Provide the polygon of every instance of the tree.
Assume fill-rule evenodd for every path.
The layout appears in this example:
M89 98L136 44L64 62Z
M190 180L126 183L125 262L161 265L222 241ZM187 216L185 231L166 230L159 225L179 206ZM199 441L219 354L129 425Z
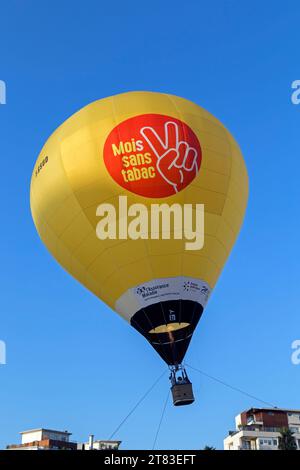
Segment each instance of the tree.
M279 450L297 450L297 445L294 437L294 433L288 428L282 428L280 432L279 442L278 446Z
M210 450L208 451L216 450L216 448L212 446L208 446L206 445L203 450Z

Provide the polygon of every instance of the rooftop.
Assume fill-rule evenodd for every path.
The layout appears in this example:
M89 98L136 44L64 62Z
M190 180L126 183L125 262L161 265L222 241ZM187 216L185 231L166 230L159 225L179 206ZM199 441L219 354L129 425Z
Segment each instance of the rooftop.
M122 441L116 440L103 439L101 440L102 439L98 440L100 439L92 441L95 443L108 443L121 444Z
M20 432L19 434L24 434L36 432L42 431L54 433L64 434L69 436L73 434L67 431L60 431L51 429L43 428L35 428L37 429L32 429Z
M274 407L270 407L268 408L251 408L247 410L244 411L244 413L248 413L252 412L253 413L261 411L270 412L279 412L300 413L300 409L289 409Z

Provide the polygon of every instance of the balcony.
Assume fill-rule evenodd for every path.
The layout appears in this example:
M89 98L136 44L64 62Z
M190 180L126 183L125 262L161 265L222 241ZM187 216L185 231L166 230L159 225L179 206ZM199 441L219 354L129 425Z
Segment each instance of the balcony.
M229 435L232 436L242 431L265 432L277 432L279 433L281 429L280 427L269 427L263 426L256 424L258 425L240 425L238 430L231 430L229 431Z

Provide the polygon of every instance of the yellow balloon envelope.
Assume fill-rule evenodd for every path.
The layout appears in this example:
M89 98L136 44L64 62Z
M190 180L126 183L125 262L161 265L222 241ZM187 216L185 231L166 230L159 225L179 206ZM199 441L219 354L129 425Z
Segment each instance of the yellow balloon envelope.
M212 115L194 103L172 95L148 92L129 92L93 102L70 117L53 133L44 146L35 165L31 182L31 210L38 233L49 250L61 265L80 282L118 313L144 336L169 365L179 365L182 361L196 326L239 232L246 208L248 193L248 180L245 165L237 144L225 127ZM192 216L201 215L201 204L204 204L204 244L194 249L192 243L187 249L187 241L182 235L182 220L175 217L173 226L161 224L157 230L149 218L153 207L157 222L157 214L164 211L173 220L172 210L188 207ZM138 221L133 218L139 213Z

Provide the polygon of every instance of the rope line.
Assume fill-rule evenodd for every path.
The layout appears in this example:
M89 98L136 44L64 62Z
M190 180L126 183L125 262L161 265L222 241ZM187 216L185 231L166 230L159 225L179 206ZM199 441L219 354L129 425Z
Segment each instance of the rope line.
M153 451L155 448L155 446L157 441L161 426L165 413L169 397L170 393L170 390L168 390L167 396L164 404L160 419L157 430L154 440L152 448Z
M241 389L231 385L209 374L186 363L185 364L186 366L193 370L198 372L203 375L227 387L233 390L253 399L264 404L272 407L273 408L277 408L277 406L271 403L261 399L260 398L249 393Z
M127 420L133 413L136 409L143 401L149 394L166 373L167 371L165 370L155 381L151 386L138 401L130 411L120 423L114 431L110 436L108 440L111 440L114 436L119 430Z

